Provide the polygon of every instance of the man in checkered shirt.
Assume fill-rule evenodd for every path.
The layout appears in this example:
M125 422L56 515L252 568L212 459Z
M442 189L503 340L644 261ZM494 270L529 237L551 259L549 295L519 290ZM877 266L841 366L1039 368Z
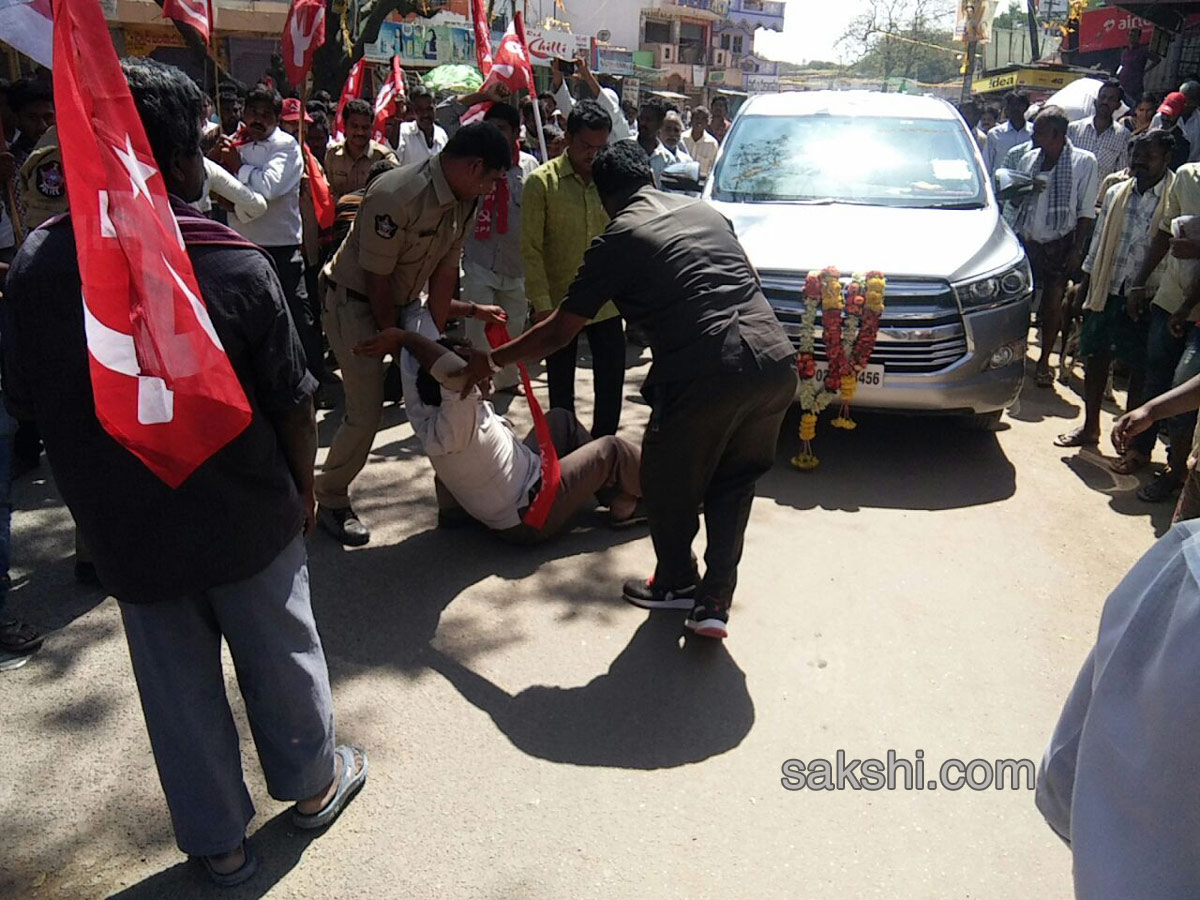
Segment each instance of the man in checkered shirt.
M1122 90L1118 81L1110 80L1102 86L1096 99L1094 116L1077 120L1070 124L1068 134L1071 143L1078 148L1089 151L1096 156L1099 168L1098 177L1101 182L1111 174L1124 170L1128 164L1128 148L1131 137L1130 131L1114 119L1115 112L1122 106Z

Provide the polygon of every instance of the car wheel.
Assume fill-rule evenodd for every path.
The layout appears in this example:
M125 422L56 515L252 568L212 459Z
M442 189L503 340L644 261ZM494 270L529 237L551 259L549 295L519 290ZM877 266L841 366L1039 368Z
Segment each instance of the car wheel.
M985 432L993 432L998 430L1004 414L1003 409L989 413L966 416L962 420L962 424L967 430Z

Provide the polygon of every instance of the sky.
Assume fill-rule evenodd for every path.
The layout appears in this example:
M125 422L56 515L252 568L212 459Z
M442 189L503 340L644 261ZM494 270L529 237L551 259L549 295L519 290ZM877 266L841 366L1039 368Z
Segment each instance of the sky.
M760 30L756 36L756 50L769 58L800 63L815 59L838 60L839 54L835 45L849 23L863 6L862 0L787 0L784 31L779 33Z

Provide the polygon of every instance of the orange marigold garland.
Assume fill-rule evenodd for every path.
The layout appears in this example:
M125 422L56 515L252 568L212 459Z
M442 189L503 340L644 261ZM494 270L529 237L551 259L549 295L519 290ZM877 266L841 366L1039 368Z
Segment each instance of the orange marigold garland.
M857 425L850 417L850 405L856 393L858 375L865 370L874 349L884 307L885 279L881 272L874 271L853 278L843 294L840 271L831 266L819 272L810 272L806 279L797 364L800 378L799 396L802 412L799 432L800 452L791 460L792 466L805 471L815 469L820 462L811 450L820 413L839 397L842 402L839 414L831 423L836 427L851 431ZM820 308L828 366L825 379L818 382L814 334L818 308Z

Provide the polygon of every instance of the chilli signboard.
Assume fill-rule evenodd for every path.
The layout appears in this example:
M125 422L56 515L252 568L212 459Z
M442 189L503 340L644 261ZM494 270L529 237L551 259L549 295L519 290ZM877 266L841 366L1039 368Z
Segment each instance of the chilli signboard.
M1135 15L1120 7L1111 6L1085 12L1080 19L1079 34L1079 51L1085 53L1123 48L1128 45L1129 33L1136 28L1142 30L1141 45L1150 44L1155 29L1152 22ZM1185 21L1184 29L1200 24L1200 14L1191 14Z
M550 66L553 58L572 60L581 55L588 57L589 65L592 65L591 52L592 48L590 36L558 31L547 31L536 29L527 29L526 34L531 63L536 66Z

